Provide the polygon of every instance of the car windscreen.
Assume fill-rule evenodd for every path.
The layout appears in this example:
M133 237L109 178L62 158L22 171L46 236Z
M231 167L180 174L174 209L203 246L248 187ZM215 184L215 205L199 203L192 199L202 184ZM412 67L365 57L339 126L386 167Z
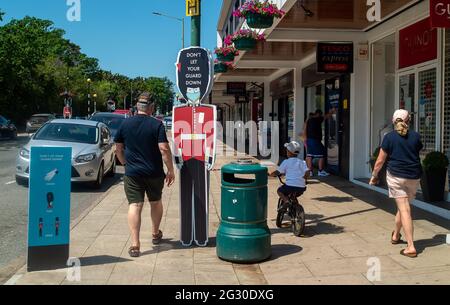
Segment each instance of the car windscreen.
M33 116L30 118L30 122L33 123L38 124L42 124L50 120L50 116L46 115L35 115L37 116Z
M0 125L2 125L6 124L7 120L2 116L0 116Z
M96 144L98 141L98 134L96 126L90 126L77 124L59 123L51 123L42 127L36 134L34 138L36 140L58 141L91 144Z
M108 116L98 115L94 115L91 119L91 120L103 123L108 126L111 130L118 130L120 126L123 122L125 119L125 118L118 116Z

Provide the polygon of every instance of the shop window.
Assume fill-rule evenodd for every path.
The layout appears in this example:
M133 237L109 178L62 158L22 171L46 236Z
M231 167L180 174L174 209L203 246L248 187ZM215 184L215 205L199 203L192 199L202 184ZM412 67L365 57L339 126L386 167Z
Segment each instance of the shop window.
M443 151L450 159L450 30L445 30L445 67L444 84L443 121Z
M418 123L418 131L421 135L421 138L425 148L420 152L423 156L432 151L436 150L436 114L437 116L436 109L436 80L437 74L435 68L420 72L419 71L418 84L419 88Z
M396 99L395 88L395 56L396 52L395 41L395 34L393 34L372 44L372 101L371 124L371 150L372 152L380 145L384 135L392 129L391 119L392 115L395 110L395 103Z
M325 85L323 81L322 83L317 85L313 86L307 88L307 97L306 110L305 114L307 115L306 120L309 116L309 115L320 109L324 114L325 112ZM323 123L322 125L322 133L324 136L325 132L325 128Z

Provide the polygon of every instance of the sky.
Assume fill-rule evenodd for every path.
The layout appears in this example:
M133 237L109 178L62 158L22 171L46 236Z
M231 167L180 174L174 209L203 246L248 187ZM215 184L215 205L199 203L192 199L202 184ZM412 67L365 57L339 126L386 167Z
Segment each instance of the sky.
M67 13L70 8L67 4L67 0L0 0L0 9L6 13L4 20L0 25L7 23L13 18L20 19L27 15L53 21L56 27L66 31L65 37L80 46L83 53L99 59L100 68L131 77L165 76L175 82L175 63L178 52L182 44L182 22L155 15L151 12L158 12L180 18L185 17L185 0L80 0L81 8L81 21L70 22L67 18ZM202 0L202 22L201 45L212 50L216 45L216 29L222 2L221 0ZM185 24L186 46L190 46L190 17L186 17Z

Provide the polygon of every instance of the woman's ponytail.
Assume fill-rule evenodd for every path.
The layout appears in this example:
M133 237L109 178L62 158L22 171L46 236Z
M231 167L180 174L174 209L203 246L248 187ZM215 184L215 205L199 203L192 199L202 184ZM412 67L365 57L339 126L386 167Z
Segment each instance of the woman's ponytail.
M404 137L405 136L408 134L409 127L408 124L405 123L403 119L399 118L397 118L394 123L394 128L400 135Z

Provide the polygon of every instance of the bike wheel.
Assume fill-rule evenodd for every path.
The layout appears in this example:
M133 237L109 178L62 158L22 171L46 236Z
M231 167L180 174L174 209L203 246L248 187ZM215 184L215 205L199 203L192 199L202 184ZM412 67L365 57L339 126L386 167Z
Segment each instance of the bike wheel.
M292 215L292 223L291 225L293 233L297 237L302 235L305 227L305 213L303 208L300 204L296 204L294 207Z
M279 228L281 228L285 212L283 209L281 209L283 203L281 199L279 199L277 207L277 212L278 210L276 221L276 226Z

